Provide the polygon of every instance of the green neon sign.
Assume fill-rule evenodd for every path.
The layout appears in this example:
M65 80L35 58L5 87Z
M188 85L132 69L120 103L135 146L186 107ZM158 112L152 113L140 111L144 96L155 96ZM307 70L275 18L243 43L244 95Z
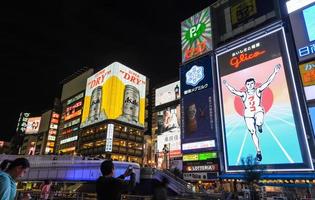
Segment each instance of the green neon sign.
M217 153L215 152L208 152L206 153L200 153L198 156L198 160L201 161L212 159L217 158Z

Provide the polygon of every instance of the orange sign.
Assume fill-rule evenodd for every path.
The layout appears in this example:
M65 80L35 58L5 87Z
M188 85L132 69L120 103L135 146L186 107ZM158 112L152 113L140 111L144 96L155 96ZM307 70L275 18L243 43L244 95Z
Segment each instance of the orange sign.
M315 61L312 61L307 63L299 65L300 71L301 76L302 80L304 86L308 86L315 85Z
M238 55L231 58L230 61L230 65L235 68L241 67L240 66L241 64L245 62L249 61L261 56L262 55L267 51L264 50L262 51L256 51L252 53L242 53Z
M69 115L65 116L64 122L65 121L66 121L78 116L80 116L82 112L81 108L80 110L77 111Z

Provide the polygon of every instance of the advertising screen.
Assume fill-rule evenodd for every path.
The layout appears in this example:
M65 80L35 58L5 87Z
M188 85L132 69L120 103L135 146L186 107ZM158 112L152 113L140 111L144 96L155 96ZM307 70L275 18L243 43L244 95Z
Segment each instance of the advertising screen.
M155 106L157 106L174 101L180 99L180 83L181 82L177 81L176 82L169 84L165 86L159 88L155 90Z
M88 78L87 83L84 104L82 117L81 128L103 121L107 119L112 119L120 121L141 127L144 127L145 107L145 99L146 77L131 69L117 62L112 63L112 64Z
M30 117L32 118L28 118L27 125L25 132L25 134L34 134L38 133L40 123L41 119L41 117Z
M315 85L315 61L313 61L299 65L300 72L303 84L303 86L308 86Z
M308 110L309 108L309 113L312 125L314 135L315 133L315 106L313 107L309 107Z
M182 61L183 63L193 58L203 54L213 49L212 38L212 29L211 24L210 7L203 10L192 16L181 23L181 31L182 53Z
M262 1L258 0L219 0L211 6L211 9L213 21L213 34L216 46L220 43L224 42L240 34L250 30L264 23L267 23L278 18L279 14L279 11L276 0L266 0Z
M21 112L19 118L17 126L16 132L19 132L24 133L27 127L27 123L29 116L30 118L30 113L25 113Z
M163 152L163 149L166 145L167 147L170 151L170 157L179 156L181 155L181 150L180 129L180 107L178 106L177 105L176 109L167 109L163 111L160 112L160 116L158 113L158 129L157 144L158 152Z
M313 3L307 6L289 14L294 37L297 54L300 62L303 62L313 58L315 58L315 7L315 3Z
M306 136L299 103L297 99L297 92L293 75L292 68L288 59L288 52L283 29L276 29L278 30L263 35L258 38L252 39L242 44L225 51L217 54L217 58L218 80L222 121L222 131L225 150L225 155L226 171L237 171L242 169L241 160L249 156L253 156L262 165L268 166L267 170L271 171L300 170L309 170L313 168L310 158L310 153Z
M198 152L204 150L209 150L215 148L215 134L214 119L213 96L213 88L211 64L211 59L208 55L182 66L180 69L181 89L182 96L181 103L181 114L182 152L185 153L194 152L192 151Z

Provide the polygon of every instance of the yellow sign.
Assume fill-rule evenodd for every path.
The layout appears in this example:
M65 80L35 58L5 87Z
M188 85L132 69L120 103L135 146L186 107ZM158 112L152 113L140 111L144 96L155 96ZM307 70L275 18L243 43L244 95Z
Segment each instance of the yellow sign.
M231 19L232 25L234 25L242 22L242 21L247 19L247 18L252 16L256 14L257 12L256 4L256 0L244 0L240 1L235 5L231 6Z
M315 85L315 61L312 61L307 63L299 65L300 72L302 80L304 86L308 86Z
M145 109L145 99L146 77L123 65L117 62L115 62L92 76L87 81L87 83L82 118L81 128L103 121L109 119L113 119L138 126L144 127Z
M188 155L183 155L183 161L198 161L199 157L198 159L198 154L186 154Z

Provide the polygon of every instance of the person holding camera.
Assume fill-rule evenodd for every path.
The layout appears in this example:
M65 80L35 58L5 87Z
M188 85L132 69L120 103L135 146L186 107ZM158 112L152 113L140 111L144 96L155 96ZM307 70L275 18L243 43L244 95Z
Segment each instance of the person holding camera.
M106 160L102 162L100 169L102 173L103 176L100 176L97 180L96 185L97 199L100 200L120 200L121 198L121 194L130 192L134 187L135 185L135 174L132 169L132 166L129 166L126 170L124 174L116 178L113 177L115 168L113 163L112 160ZM130 180L129 181L125 180L124 179L129 176L130 176Z

